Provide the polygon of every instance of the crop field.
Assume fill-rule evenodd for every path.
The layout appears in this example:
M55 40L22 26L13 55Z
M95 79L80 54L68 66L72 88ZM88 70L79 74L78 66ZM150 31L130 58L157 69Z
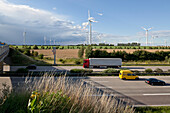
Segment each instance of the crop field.
M58 49L57 48L56 53L57 58L78 58L78 53L79 49ZM54 55L53 54L51 49L46 50L44 49L37 49L33 51L36 51L40 54L44 54L44 57L48 57L53 58ZM106 50L108 52L113 52L113 50L118 51L126 51L128 53L133 53L133 52L138 50L135 49L100 49L102 50ZM158 49L160 50L156 49L144 49L144 50L149 52L164 51L170 51L170 49Z

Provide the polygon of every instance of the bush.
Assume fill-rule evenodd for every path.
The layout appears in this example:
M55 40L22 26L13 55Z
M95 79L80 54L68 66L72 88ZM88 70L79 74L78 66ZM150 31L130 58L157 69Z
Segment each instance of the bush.
M34 44L33 49L38 49L38 47L39 46L35 45Z
M103 73L119 73L119 70L116 70L112 68L110 68L108 69L103 71Z
M33 55L35 57L39 56L38 55L38 52L34 52Z
M17 69L16 73L28 73L28 69L22 68L18 68L20 69Z
M145 68L145 72L148 73L152 73L152 69L150 68L146 69Z
M27 49L22 53L28 56L32 55L30 53L30 51L31 50Z
M94 71L92 70L79 69L72 69L71 68L70 73L92 73Z
M154 71L158 73L162 73L164 71L162 69L158 68L157 67Z
M43 53L42 55L41 53L38 57L39 59L43 59L44 57Z
M168 72L170 72L170 69L168 69Z
M41 49L45 49L44 46L41 46Z
M75 64L81 64L81 61L79 60L75 60Z

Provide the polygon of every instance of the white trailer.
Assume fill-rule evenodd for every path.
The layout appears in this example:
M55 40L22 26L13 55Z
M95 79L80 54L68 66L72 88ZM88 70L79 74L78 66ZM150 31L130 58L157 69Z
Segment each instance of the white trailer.
M122 63L122 59L120 58L89 58L89 66L90 68L99 67L106 67L104 68L113 67L121 67Z

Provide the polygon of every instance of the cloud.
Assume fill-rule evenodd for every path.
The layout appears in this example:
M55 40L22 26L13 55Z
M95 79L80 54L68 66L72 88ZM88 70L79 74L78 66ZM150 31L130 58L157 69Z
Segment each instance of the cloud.
M43 44L43 40L44 34L47 38L47 40L50 40L50 38L57 40L63 41L63 42L67 40L72 42L74 38L75 42L81 40L85 40L81 37L78 37L78 35L75 36L75 32L78 34L82 33L81 26L77 25L73 25L73 22L68 20L67 18L69 18L67 16L59 15L43 10L33 8L29 6L25 5L16 5L4 0L0 0L0 34L1 40L6 42L8 43L23 44L23 35L24 28L26 31L26 40L27 44ZM77 38L81 38L82 39L77 39Z
M54 7L53 10L56 10L56 7Z

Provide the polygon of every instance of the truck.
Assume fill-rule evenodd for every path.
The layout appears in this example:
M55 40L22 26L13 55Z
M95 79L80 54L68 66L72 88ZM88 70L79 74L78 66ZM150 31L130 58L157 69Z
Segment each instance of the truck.
M99 68L103 67L106 68L117 67L121 67L122 63L122 59L120 58L90 58L88 59L84 59L83 63L83 67L86 68Z

